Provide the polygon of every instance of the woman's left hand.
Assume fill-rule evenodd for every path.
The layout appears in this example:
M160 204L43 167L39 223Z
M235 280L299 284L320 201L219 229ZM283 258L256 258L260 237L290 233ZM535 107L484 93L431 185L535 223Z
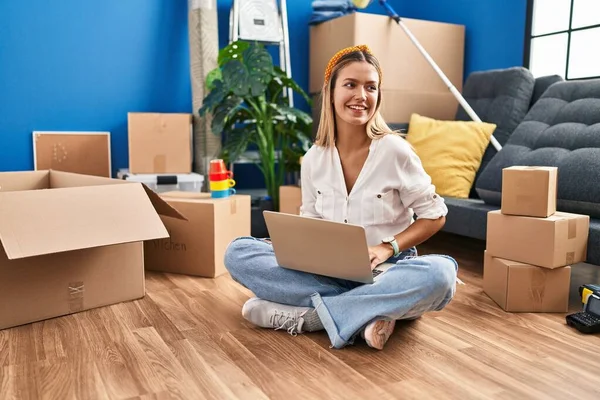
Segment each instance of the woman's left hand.
M394 253L393 249L388 243L383 243L378 245L369 247L369 254L371 262L371 268L372 270L382 263L389 259Z

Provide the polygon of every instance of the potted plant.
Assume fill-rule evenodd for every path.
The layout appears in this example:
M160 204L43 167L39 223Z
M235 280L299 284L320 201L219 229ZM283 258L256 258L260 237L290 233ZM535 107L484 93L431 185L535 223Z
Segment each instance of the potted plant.
M206 84L209 91L199 112L202 117L207 113L212 113L211 129L214 134L223 137L222 158L228 163L235 162L252 143L257 148L259 159L256 163L264 178L268 195L272 202L273 209L279 211L279 187L283 184L286 173L298 171L300 167L298 159L308 150L312 129L312 117L303 111L289 106L287 95L289 88L301 94L310 105L312 101L293 79L289 78L281 68L273 65L272 57L262 45L252 42L236 41L222 49L218 56L218 67L208 74Z

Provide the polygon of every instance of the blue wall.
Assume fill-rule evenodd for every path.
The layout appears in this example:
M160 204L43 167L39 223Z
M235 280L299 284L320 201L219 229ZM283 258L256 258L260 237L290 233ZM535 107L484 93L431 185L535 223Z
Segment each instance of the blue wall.
M74 0L47 1L39 0L2 0L0 4L0 171L33 169L31 132L35 130L99 130L112 132L113 169L127 167L127 111L172 112L191 112L187 20L187 0L108 0L97 2ZM522 65L526 0L389 0L390 4L404 17L466 24L467 30L465 76L471 71ZM311 0L288 0L293 76L303 88L308 87L308 21L312 12ZM230 0L218 0L220 46L227 44ZM373 4L365 11L382 14L386 12L377 4ZM307 111L306 104L298 97L296 104Z
M28 170L33 168L32 141L32 130L98 130L111 132L113 159L113 166L126 168L128 160L126 128L128 111L190 112L189 61L187 42L187 8L185 0L110 0L100 1L62 0L58 1L30 0L2 0L0 4L0 170Z

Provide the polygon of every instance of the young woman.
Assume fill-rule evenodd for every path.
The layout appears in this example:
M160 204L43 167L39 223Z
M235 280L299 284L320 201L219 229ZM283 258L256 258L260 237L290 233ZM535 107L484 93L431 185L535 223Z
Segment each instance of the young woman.
M382 349L393 331L396 319L416 319L425 312L444 308L454 297L458 265L453 258L443 255L417 256L416 246L438 232L445 222L447 207L435 190L419 159L405 139L387 126L380 114L382 73L377 60L365 45L342 49L330 61L325 73L320 122L315 145L304 155L301 171L302 198L301 215L365 226L373 269L385 261L396 263L369 285L281 268L277 264L270 241L250 237L238 238L230 244L225 256L225 264L233 279L248 288L257 296L249 300L242 309L243 316L252 323L265 328L286 329L291 335L325 329L334 348L340 348L353 343L357 336L362 336L370 347ZM418 218L413 222L413 211Z

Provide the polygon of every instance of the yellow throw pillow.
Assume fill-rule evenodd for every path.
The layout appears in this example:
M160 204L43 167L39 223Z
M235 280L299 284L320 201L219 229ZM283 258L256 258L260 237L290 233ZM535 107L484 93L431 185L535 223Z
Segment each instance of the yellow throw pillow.
M438 193L442 196L461 198L468 198L484 153L496 128L496 124L470 121L445 121L437 120L412 113L406 139L412 145L420 159L426 172L430 175Z

